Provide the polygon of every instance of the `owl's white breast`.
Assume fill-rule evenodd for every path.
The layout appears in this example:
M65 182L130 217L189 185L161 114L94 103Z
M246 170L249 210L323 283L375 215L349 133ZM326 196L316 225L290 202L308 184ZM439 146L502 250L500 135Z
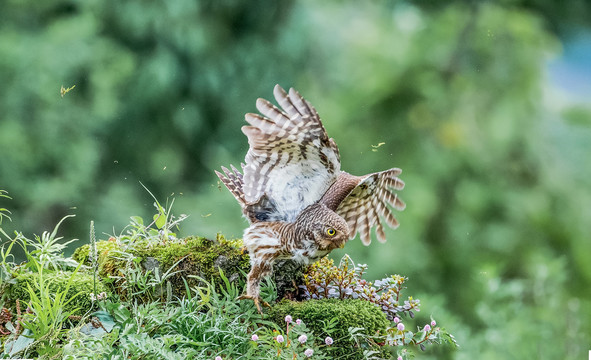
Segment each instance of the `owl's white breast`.
M268 186L268 196L274 200L278 212L284 215L284 220L288 222L293 222L300 212L307 207L315 203L319 200L334 181L336 177L317 161L309 161L303 160L297 163L288 165L283 168L280 177L273 177L269 179Z

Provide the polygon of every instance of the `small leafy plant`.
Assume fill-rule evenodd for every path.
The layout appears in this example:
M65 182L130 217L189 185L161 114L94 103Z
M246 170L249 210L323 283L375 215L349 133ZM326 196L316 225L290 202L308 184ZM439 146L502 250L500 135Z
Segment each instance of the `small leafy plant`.
M39 271L39 276L33 279L33 287L27 283L27 289L30 298L29 305L30 311L25 314L21 320L22 327L30 332L32 338L37 341L37 350L40 355L55 353L56 346L63 334L63 325L77 309L66 310L68 306L76 297L81 295L80 292L71 297L67 296L69 289L72 284L72 280L78 271L80 266L73 272L65 288L61 291L54 293L50 292L50 283L44 278L43 274L44 264L36 264Z
M402 302L400 296L407 278L397 275L371 282L362 278L367 268L366 264L356 266L350 256L346 255L341 260L339 265L335 266L333 260L326 257L313 264L305 276L305 283L304 290L307 298L312 299L334 298L345 299L362 299L378 305L386 314L389 320L393 320L400 314L408 314L412 318L415 312L420 311L420 300L409 297Z
M139 216L132 216L129 226L118 236L112 236L124 244L131 246L138 240L144 240L155 244L160 243L166 244L169 241L177 239L177 234L173 230L179 227L180 223L186 219L188 215L182 214L177 218L172 212L172 208L174 204L174 198L168 205L168 198L166 205L162 206L155 196L142 184L140 183L154 200L153 204L156 209L156 214L153 215L153 220L146 225L143 218Z
M3 218L7 218L10 222L11 221L11 217L8 215L11 213L8 209L0 207L0 225L2 224ZM0 189L0 198L6 198L11 199L6 190L4 190ZM1 232L3 230L1 229L0 229Z
M35 354L40 357L53 357L61 351L58 345L62 342L68 327L74 326L81 317L72 314L80 309L74 306L82 292L72 294L71 287L74 291L74 282L82 266L72 259L64 257L63 252L67 245L72 243L75 239L64 242L57 235L60 225L73 214L61 219L51 232L46 231L40 236L35 235L32 240L17 231L12 239L0 226L0 234L8 240L0 249L0 291L2 302L2 315L1 334L5 337L2 342L4 355L13 356ZM20 245L27 260L25 264L16 264L12 252L14 244ZM27 298L26 310L21 309L20 295ZM13 311L6 307L16 306L16 318ZM66 285L56 286L56 278ZM9 288L19 286L19 292ZM9 296L19 293L16 298L10 299ZM7 197L2 190L0 197ZM63 271L73 267L74 271ZM0 212L7 212L3 208Z
M34 240L26 238L22 233L16 232L15 240L23 249L29 261L27 265L33 271L40 270L36 266L42 266L45 268L55 270L63 270L77 267L77 262L63 256L63 252L70 243L79 239L72 239L62 243L63 237L58 237L57 233L61 224L68 218L75 217L75 215L65 215L57 224L51 233L47 231L43 232L41 236L34 234ZM30 246L33 250L29 251Z

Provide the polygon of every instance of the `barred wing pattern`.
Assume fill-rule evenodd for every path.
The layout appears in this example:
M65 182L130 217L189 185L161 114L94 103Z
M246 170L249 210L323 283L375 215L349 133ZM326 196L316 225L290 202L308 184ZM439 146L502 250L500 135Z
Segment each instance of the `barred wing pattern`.
M402 171L397 168L371 174L364 177L341 203L336 210L337 214L343 217L347 223L351 231L350 238L354 238L358 231L364 245L369 245L371 241L371 228L376 227L376 231L377 239L381 242L385 242L386 238L380 218L383 218L389 226L395 229L400 225L390 210L390 206L397 210L403 210L406 204L390 189L401 190L404 188L404 182L397 177Z
M243 175L233 165L230 170L224 167L222 167L223 174L215 170L216 174L222 182L234 196L241 206L243 213L251 223L262 221L279 221L282 219L277 215L277 211L273 202L269 200L266 196L262 196L255 204L248 204L243 191L244 183ZM243 168L246 165L241 164Z
M245 160L243 182L244 197L247 204L255 206L259 201L270 202L277 213L272 219L292 222L302 210L318 201L335 181L340 171L340 159L338 149L334 141L327 136L326 132L314 107L292 88L287 92L277 84L274 89L274 95L282 110L263 99L257 99L256 106L262 115L249 113L244 117L251 126L243 126L242 131L247 136L250 147Z
M222 170L225 174L215 171L216 174L232 194L237 200L243 209L247 204L243 191L244 182L243 179L243 175L231 164L231 170L226 169L228 168L222 166Z

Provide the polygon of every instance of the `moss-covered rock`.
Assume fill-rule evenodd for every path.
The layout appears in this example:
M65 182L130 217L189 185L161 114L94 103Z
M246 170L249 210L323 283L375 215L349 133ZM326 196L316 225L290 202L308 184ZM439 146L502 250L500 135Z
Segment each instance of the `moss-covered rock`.
M304 274L310 265L301 264L291 259L284 259L276 262L273 267L274 270L272 276L274 282L277 290L278 299L283 299L296 300L300 301L305 299L305 293L301 290L305 283Z
M80 272L64 271L54 271L44 270L43 277L43 283L48 284L49 293L53 294L65 291L69 282L70 286L65 297L66 300L74 298L70 303L66 305L64 311L68 311L78 309L73 315L81 315L92 308L91 292L98 294L109 291L105 285L99 281L96 282L96 290L92 274ZM31 289L36 289L35 283L39 283L39 273L24 272L15 276L15 283L10 285L7 289L7 298L13 305L17 299L23 304L27 304L30 299L27 283ZM38 296L39 291L35 290Z
M291 315L294 319L298 318L304 321L307 327L314 331L314 334L323 340L327 335L323 330L323 324L327 324L331 319L336 319L336 325L331 335L335 341L331 353L335 358L344 359L363 359L363 348L356 346L355 342L349 338L349 327L362 328L364 334L373 335L386 329L390 324L385 315L376 305L366 301L355 299L342 300L338 299L322 299L299 302L284 300L273 306L269 313L270 317L281 326L285 325L285 315Z
M98 257L99 275L104 278L125 276L125 266L141 266L141 271L162 274L168 271L176 273L167 279L173 296L181 297L186 294L185 280L190 287L204 284L200 280L212 281L216 284L221 284L220 269L231 282L237 282L241 277L241 272L249 272L249 256L241 251L242 244L240 240L229 240L220 235L214 240L196 236L167 241L166 243L156 243L152 241L141 240L129 245L124 245L113 238L108 241L100 241L96 242ZM78 261L90 266L89 259L90 246L86 245L75 251L73 258ZM127 295L126 290L120 287L124 280L113 282L114 290L122 295ZM134 259L132 263L121 260L123 251ZM157 297L163 289L153 289Z
M113 250L120 248L120 245L115 238L111 238L107 241L103 240L96 242L96 246L99 264L103 262ZM90 254L90 245L87 244L77 248L74 252L72 256L73 259L78 262L89 266L91 265L89 256Z

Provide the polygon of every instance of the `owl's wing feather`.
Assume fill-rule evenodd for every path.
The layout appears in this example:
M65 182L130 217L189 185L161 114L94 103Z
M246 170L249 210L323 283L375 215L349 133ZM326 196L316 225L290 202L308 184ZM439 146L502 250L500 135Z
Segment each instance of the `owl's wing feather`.
M248 204L245 198L243 190L244 185L243 176L235 167L231 165L231 171L224 167L222 167L223 174L215 170L216 174L222 182L234 196L241 206L244 215L251 223L265 221L275 221L282 220L275 217L277 212L275 204L265 196L263 196L254 204ZM241 165L244 169L244 164Z
M333 140L329 138L314 107L308 102L294 89L290 89L288 93L278 85L274 87L274 95L282 110L263 99L258 99L256 103L257 108L262 115L254 114L246 114L245 119L251 126L245 126L241 129L248 138L249 149L245 159L243 189L245 201L250 206L254 206L264 197L275 205L278 213L272 218L285 221L293 221L304 208L318 201L335 180L340 170L340 161L338 149Z
M240 204L243 208L246 203L244 196L243 189L243 177L241 173L232 165L231 166L232 171L222 166L223 174L217 171L214 171L218 177L222 182L228 189Z
M402 171L397 168L388 170L367 175L355 186L338 206L336 212L345 219L351 231L350 238L354 238L359 231L362 242L367 246L371 241L371 229L375 226L378 240L383 243L386 240L384 230L380 218L383 218L390 227L396 228L400 225L392 213L390 206L397 210L402 210L406 207L404 203L392 190L402 190L404 186L404 182L397 177Z

